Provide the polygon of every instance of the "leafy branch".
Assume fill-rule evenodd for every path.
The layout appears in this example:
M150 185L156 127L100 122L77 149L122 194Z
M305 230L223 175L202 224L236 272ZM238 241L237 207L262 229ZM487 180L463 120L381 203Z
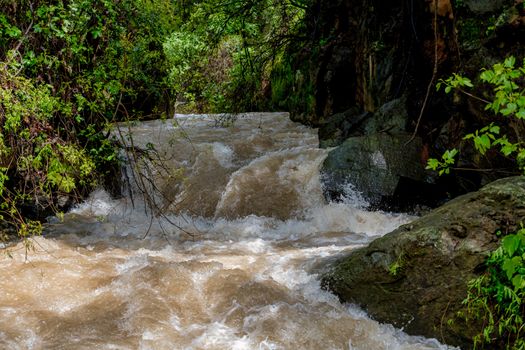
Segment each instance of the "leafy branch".
M481 98L465 90L475 87L472 81L468 78L455 73L449 78L440 80L435 87L439 90L444 87L445 93L450 93L455 90L486 103L485 110L492 111L495 115L499 115L516 120L525 120L525 85L523 81L525 76L525 59L520 67L516 67L516 59L512 56L505 59L504 62L495 64L492 68L483 70L479 77L481 81L492 86L493 95L491 101ZM488 125L464 136L463 140L469 140L473 142L476 150L482 155L495 148L501 155L515 160L520 170L525 173L525 146L517 134L517 141L511 141L506 134L500 135L500 127L493 122ZM455 157L459 152L455 149L451 151L446 151L440 159L432 158L428 160L427 169L438 171L439 175L448 174L455 163Z

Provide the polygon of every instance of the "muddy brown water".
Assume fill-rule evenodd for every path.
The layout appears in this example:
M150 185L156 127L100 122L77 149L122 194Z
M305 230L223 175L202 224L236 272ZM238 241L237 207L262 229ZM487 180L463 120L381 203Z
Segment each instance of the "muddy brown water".
M373 321L359 307L339 303L336 297L320 288L318 277L318 263L328 257L359 247L411 220L408 215L365 211L363 200L349 187L347 195L340 203L327 203L323 200L318 170L328 151L317 149L316 131L290 122L287 113L240 114L232 125L221 128L218 116L176 116L175 120L146 122L121 128L123 138L131 135L136 149L155 149L160 163L137 163L158 192L154 197L156 210L150 210L143 202L130 165L126 171L128 182L125 198L114 199L102 190L95 191L87 201L66 214L62 221L52 217L44 235L33 240L33 250L27 256L22 244L8 248L13 258L0 257L0 349L371 349L449 349L436 340L409 336L399 329Z

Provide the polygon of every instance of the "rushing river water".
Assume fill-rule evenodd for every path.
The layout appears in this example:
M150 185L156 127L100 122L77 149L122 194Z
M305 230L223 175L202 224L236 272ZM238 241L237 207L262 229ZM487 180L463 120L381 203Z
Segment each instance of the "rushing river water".
M410 220L407 215L363 211L362 201L350 191L341 203L324 203L320 186L319 167L328 151L317 149L316 131L290 122L286 113L240 115L234 123L217 116L177 116L176 120L146 122L121 128L120 136L127 140L131 158L140 150L155 150L153 160L133 162L145 176L134 176L130 166L125 173L127 197L114 200L102 189L93 193L90 199L67 214L63 220L52 219L44 236L33 240L34 251L26 255L22 244L9 248L13 258L0 257L0 349L382 349L448 349L435 340L409 336L392 326L377 323L355 306L340 304L335 296L319 288L319 261L362 245ZM146 199L150 206L145 205L141 189L151 194Z

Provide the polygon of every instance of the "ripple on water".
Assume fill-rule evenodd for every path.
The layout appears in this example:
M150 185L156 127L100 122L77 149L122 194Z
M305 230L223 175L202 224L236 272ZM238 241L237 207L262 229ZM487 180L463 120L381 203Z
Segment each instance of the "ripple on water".
M152 140L158 143L160 154L169 155L169 165L186 167L187 182L180 183L154 178L163 188L181 192L166 192L174 203L162 203L168 211L152 219L136 197L133 206L128 199L113 199L103 190L95 191L87 201L47 227L45 236L33 239L34 249L25 260L24 245L11 247L12 259L0 258L0 349L371 349L448 349L435 340L409 336L393 326L376 323L356 306L340 304L335 296L321 289L316 271L323 260L360 246L412 219L405 215L366 211L359 196L351 191L338 203L324 203L318 169L327 152L318 149L315 131L290 122L286 113L276 114L249 114L242 117L229 129L214 128L213 117L184 116L176 124L157 121L146 122L135 127L134 136L139 147ZM175 203L186 192L194 194L189 204ZM180 136L182 127L192 144Z

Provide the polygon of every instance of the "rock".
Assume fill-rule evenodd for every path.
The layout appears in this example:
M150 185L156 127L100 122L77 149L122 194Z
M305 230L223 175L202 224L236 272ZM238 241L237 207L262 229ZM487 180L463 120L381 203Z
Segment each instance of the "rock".
M336 147L348 137L371 134L387 130L391 133L414 131L423 138L430 157L439 159L445 150L461 147L463 136L490 123L490 115L485 112L485 104L460 93L446 94L443 90L426 92L434 74L437 81L457 73L470 78L475 84L478 92L486 98L491 95L490 87L477 84L481 68L488 67L510 55L520 58L525 56L525 11L522 1L500 0L430 1L411 1L408 7L404 1L311 0L306 11L304 32L307 40L290 53L292 69L303 73L302 90L306 93L301 96L299 89L290 89L293 93L292 101L311 101L308 109L292 110L292 115L300 113L302 117L293 119L318 128L322 147ZM469 170L452 171L446 182L457 188L451 194L479 188L486 180ZM390 130L381 123L391 120L378 114L391 101L405 95L407 120L398 124ZM502 157L487 154L488 167L480 166L477 152L461 153L469 169L517 169L516 164L510 164ZM502 126L501 135L506 134L512 139L519 139L525 132L525 127L515 124L511 127ZM439 133L453 116L457 128L450 128L452 132L444 137ZM434 20L434 5L437 5L438 19ZM508 176L508 172L500 172L497 176ZM402 110L396 117L405 114ZM347 113L351 109L356 112Z
M383 105L369 118L364 122L361 130L357 130L360 134L367 135L377 133L386 132L394 134L406 132L407 123L409 118L406 106L406 97L395 99L388 102Z
M408 179L418 182L424 182L425 173L421 158L421 153L423 148L421 138L416 138L412 140L410 134L400 134L392 135L384 133L358 137L351 137L338 147L330 152L322 167L325 195L332 200L340 197L348 183L352 184L372 205L381 205L403 194L399 187L401 183L406 183L401 179Z
M505 3L505 0L465 0L465 5L475 14L483 14L500 10Z
M375 113L365 112L356 107L350 108L344 112L335 114L331 116L319 126L319 139L321 148L336 147L349 137L368 135L385 132L392 133L405 133L408 119L408 113L406 107L406 98L404 97L387 102L381 106Z
M327 120L320 124L318 132L320 143L320 147L323 148L335 147L339 145L350 136L350 133L362 122L370 116L370 113L360 111L356 108L351 108L344 112L335 114L326 119Z
M322 277L323 286L338 295L342 301L355 303L366 309L371 316L380 322L391 323L410 334L436 338L445 343L471 349L473 335L480 331L481 326L458 317L457 312L463 310L462 300L466 298L467 282L482 272L487 254L498 246L496 231L514 232L525 218L525 177L512 177L496 181L475 192L457 198L424 216L374 241L367 247L355 250L332 266L332 270Z

